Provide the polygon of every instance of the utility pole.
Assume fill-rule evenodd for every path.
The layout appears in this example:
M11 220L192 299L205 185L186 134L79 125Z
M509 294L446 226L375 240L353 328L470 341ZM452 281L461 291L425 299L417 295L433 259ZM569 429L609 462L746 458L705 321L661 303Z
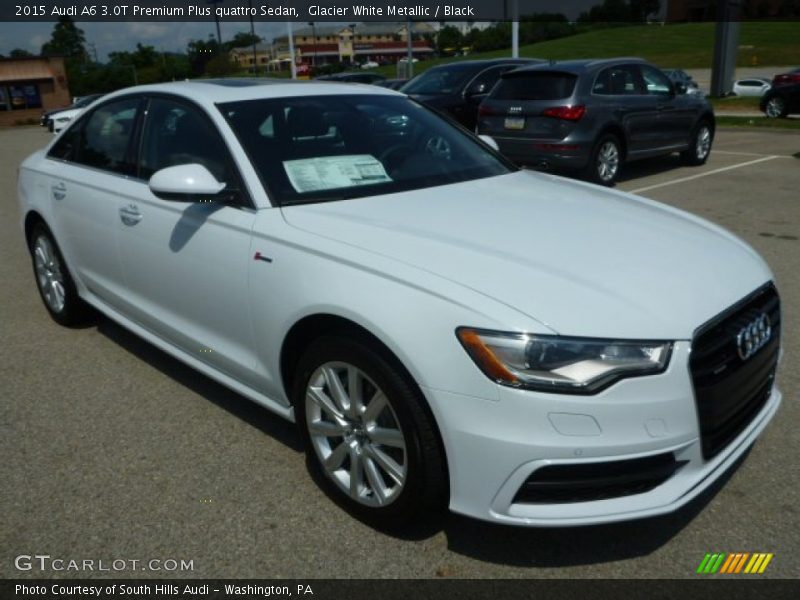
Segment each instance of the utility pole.
M413 77L413 23L411 17L409 17L407 23L407 64L406 75L409 80Z
M717 9L717 17L712 68L711 95L715 97L723 97L732 91L732 85L735 74L740 25L739 21L741 6L741 0L720 0Z
M224 2L224 0L208 0L207 3L213 5L214 14L216 26L217 38L220 49L222 45L220 23L218 15L216 11L217 4Z
M87 43L87 44L91 49L94 56L94 62L99 64L97 51L96 47L96 44L92 42Z
M312 66L315 68L317 65L317 40L315 22L308 22L312 29L313 43L313 48L314 54L312 60Z
M254 25L252 4L252 0L248 0L248 3L250 11L250 15L251 35L253 44L252 48L253 54L253 74L256 78L258 69L257 62L257 56L256 39Z
M512 58L519 58L519 0L513 0L512 11Z
M293 30L291 21L287 21L287 26L289 45L290 52L291 70L291 76L292 80L297 79L297 72L295 50L294 42L293 37Z

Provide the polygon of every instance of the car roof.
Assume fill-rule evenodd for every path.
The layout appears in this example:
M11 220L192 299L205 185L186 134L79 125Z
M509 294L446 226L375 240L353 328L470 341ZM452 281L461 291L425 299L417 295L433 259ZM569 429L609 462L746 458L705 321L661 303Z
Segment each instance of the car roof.
M593 59L582 59L558 61L552 61L545 63L525 66L515 70L514 73L518 73L529 70L534 71L538 71L557 70L577 74L619 64L628 64L632 63L641 64L649 64L644 59L636 57L619 57L615 58Z
M518 64L522 66L544 63L544 59L532 58L500 58L496 59L486 59L458 61L451 62L434 66L428 70L451 68L472 68L476 70L495 65L514 64Z
M145 85L126 88L108 95L107 98L136 93L166 93L188 98L205 105L248 100L301 96L353 94L400 95L395 91L367 84L349 83L330 81L299 81L280 79L257 78L208 79Z

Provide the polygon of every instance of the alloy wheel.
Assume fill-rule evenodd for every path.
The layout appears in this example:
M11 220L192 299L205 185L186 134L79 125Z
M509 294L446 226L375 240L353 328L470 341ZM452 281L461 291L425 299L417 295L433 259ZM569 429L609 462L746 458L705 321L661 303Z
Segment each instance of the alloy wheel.
M778 97L774 97L768 101L765 112L768 117L773 118L778 118L782 116L784 112L784 104L782 99Z
M66 294L65 283L60 262L52 242L45 235L41 235L34 241L34 261L38 284L44 299L50 309L56 313L62 312L65 305Z
M408 459L403 431L388 397L363 371L346 362L328 362L317 368L310 377L305 390L305 405L306 425L313 447L325 473L340 490L362 505L373 507L385 506L393 502L400 494L406 482Z
M616 175L619 165L619 150L614 142L609 140L602 144L598 152L596 165L598 177L605 182L613 180Z
M712 138L710 129L707 125L703 125L699 130L697 134L695 150L697 159L701 161L705 160L710 151Z

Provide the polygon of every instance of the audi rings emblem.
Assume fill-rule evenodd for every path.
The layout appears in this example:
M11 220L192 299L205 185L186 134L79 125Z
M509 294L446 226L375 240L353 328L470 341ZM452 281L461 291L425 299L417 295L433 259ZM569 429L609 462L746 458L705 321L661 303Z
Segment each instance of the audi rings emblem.
M769 318L766 314L761 314L740 330L736 338L736 342L739 356L743 361L748 359L769 342L772 333L771 324Z

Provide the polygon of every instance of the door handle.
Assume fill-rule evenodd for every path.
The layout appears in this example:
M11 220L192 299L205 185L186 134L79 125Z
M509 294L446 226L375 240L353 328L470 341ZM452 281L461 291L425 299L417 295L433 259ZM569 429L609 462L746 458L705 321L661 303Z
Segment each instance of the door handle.
M120 217L123 223L128 226L133 226L140 222L143 216L139 211L136 205L129 205L129 206L120 208L119 213L120 213Z
M63 183L54 184L51 188L52 193L54 200L63 200L66 196L67 189L65 184Z

